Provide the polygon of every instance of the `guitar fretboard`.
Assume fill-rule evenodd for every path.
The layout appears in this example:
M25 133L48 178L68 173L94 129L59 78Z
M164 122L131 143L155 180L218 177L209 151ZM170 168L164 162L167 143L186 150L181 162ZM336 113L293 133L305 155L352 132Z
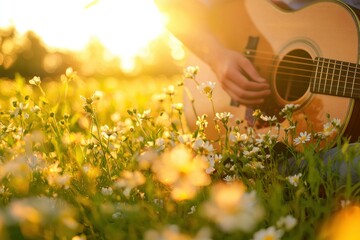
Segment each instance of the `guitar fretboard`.
M352 98L360 98L360 72L359 65L354 63L346 62L325 58L316 57L314 61L314 70L311 78L310 85L310 91L314 93L324 94Z

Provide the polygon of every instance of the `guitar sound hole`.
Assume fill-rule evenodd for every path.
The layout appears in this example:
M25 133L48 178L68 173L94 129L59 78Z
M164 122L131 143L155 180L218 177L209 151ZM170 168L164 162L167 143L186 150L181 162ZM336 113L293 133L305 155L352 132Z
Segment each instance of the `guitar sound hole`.
M277 92L282 99L286 102L293 102L299 99L306 93L309 88L310 80L312 73L314 69L314 65L313 61L311 57L306 51L302 50L293 50L286 55L282 60L279 65L276 76L276 88Z

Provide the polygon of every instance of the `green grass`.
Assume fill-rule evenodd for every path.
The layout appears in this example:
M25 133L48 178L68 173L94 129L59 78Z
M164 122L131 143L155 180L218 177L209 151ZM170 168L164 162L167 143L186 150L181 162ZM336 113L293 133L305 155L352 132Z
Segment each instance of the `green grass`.
M287 141L285 147L287 154L275 152L279 136L267 134L261 138L252 131L244 132L235 127L228 126L229 115L225 114L216 121L220 128L226 129L227 133L220 142L207 139L203 125L193 132L188 130L181 105L183 86L177 84L183 77L146 77L131 79L83 79L69 70L63 77L51 81L31 84L19 76L13 81L0 81L0 239L223 239L318 239L321 233L336 236L329 230L350 231L338 228L336 214L349 208L343 205L352 206L356 210L359 199L359 184L352 182L349 174L341 184L339 176L331 167L345 160L350 168L359 174L359 167L351 163L360 150L339 139L339 148L342 154L332 159L332 165L323 165L322 151L316 151L318 141L311 132L311 140L299 138L299 143ZM288 162L291 157L297 164L305 160L306 166L286 174L279 172L279 164ZM295 150L300 144L305 149L301 153ZM174 85L174 92L169 91L168 85ZM288 110L286 117L290 117L293 110ZM334 129L338 126L332 121Z

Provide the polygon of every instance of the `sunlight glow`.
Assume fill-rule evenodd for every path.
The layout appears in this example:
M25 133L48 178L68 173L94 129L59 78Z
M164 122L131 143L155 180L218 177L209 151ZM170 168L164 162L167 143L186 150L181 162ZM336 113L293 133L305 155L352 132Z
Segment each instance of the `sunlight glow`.
M74 50L81 50L88 43L90 38L97 38L113 54L119 56L123 59L123 65L127 68L132 68L132 59L151 41L164 32L164 21L152 0L75 0L54 0L50 1L46 0L12 0L10 1L0 1L0 27L5 27L13 24L20 33L32 30L43 39L46 44L52 47L69 49Z

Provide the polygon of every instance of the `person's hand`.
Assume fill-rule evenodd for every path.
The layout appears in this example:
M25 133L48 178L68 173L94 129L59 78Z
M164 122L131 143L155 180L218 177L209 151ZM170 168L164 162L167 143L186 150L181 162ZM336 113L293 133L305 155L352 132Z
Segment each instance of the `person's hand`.
M270 87L266 80L260 76L251 62L245 56L238 52L225 48L223 48L214 55L210 64L211 67L217 76L222 88L228 93L232 100L239 104L248 105L246 106L257 105L263 103L265 97L270 94Z

